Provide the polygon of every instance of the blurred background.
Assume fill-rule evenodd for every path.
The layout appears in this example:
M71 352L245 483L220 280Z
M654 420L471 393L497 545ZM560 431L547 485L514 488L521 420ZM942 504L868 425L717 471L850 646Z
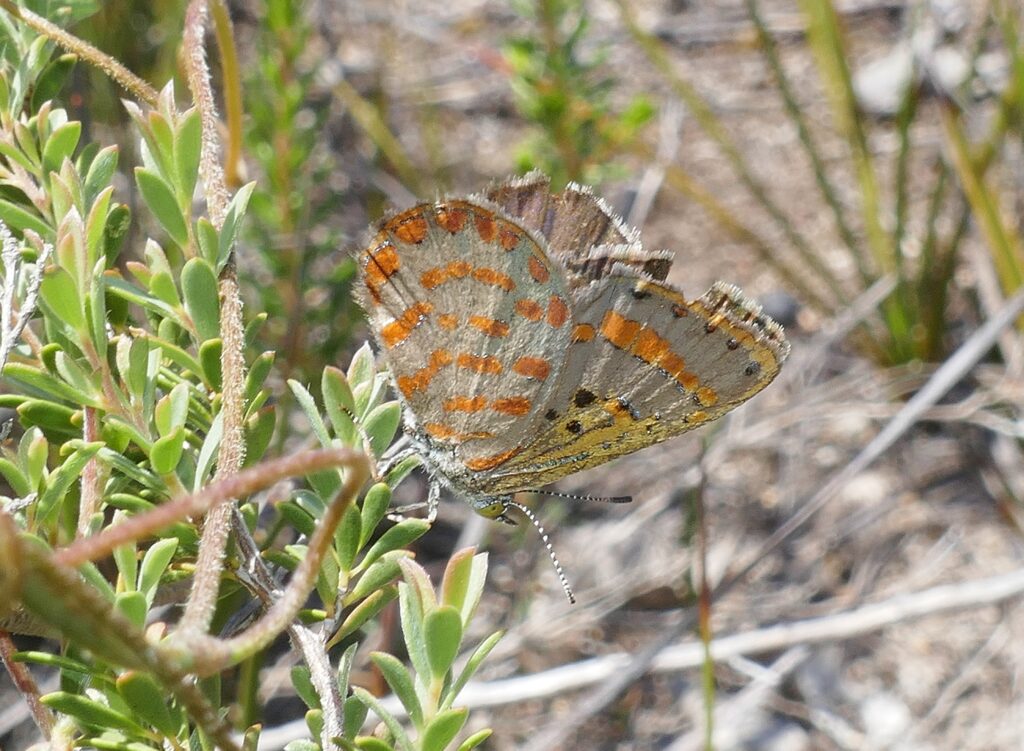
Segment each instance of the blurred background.
M707 747L705 719L714 717L714 749L1017 749L1024 734L1023 576L1022 320L1009 323L993 345L979 345L981 327L999 313L1024 282L1024 61L1022 8L1017 0L603 0L350 2L229 2L241 74L242 132L225 134L229 180L257 183L239 253L248 315L267 313L261 346L278 352L271 389L280 403L275 454L295 444L303 429L283 379L317 384L324 365L345 366L368 333L350 293L356 269L351 255L383 212L440 196L476 193L493 180L539 167L560 187L573 180L591 185L643 236L645 247L676 252L670 281L695 298L717 279L739 284L785 327L794 351L775 384L719 423L560 483L559 491L635 498L627 507L538 498L536 505L580 602L569 606L535 530L490 524L457 501L444 503L435 528L416 544L419 563L441 566L456 547L478 544L491 550L489 583L474 628L509 630L477 677L492 684L464 694L472 727L493 726L492 749L695 749ZM72 29L153 83L177 76L182 2L106 2ZM123 166L138 162L118 93L102 75L79 64L66 103L94 140L121 145ZM301 716L284 655L266 664L260 685L268 729ZM963 346L981 350L903 424L892 422ZM423 498L426 478L415 474L396 493L400 503ZM367 650L398 638L394 616L367 639ZM360 685L387 690L379 676L365 674ZM721 640L713 664L704 652L710 637Z

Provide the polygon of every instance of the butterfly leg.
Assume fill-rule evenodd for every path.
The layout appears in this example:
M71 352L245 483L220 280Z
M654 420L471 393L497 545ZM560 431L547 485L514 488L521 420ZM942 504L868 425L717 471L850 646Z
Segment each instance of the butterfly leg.
M427 506L428 510L427 521L432 524L436 518L440 501L441 489L440 483L436 482L431 482L428 492Z
M427 522L432 524L436 517L440 499L441 489L439 483L431 483L429 488L427 501L404 505L396 508L392 511L388 513L388 518L393 521L399 522L405 519L404 515L408 512L426 508L428 509Z
M418 456L419 452L414 446L406 446L393 453L387 452L381 458L378 467L380 475L382 478L387 476L390 472L402 462L412 456Z

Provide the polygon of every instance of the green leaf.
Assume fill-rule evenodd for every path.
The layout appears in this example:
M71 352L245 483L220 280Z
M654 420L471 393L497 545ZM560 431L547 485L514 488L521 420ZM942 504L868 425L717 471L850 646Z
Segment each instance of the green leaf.
M185 436L185 429L179 426L166 436L161 438L154 442L150 451L150 461L154 471L160 475L168 475L175 471L182 456Z
M194 107L183 114L176 124L174 142L174 155L180 200L183 206L191 203L198 177L201 152L201 124L198 109Z
M38 111L43 103L57 98L64 86L72 80L73 69L77 60L76 56L72 54L64 54L54 60L42 70L34 82L34 88L32 92L32 102L31 106L33 111Z
M132 591L133 592L118 592L115 597L115 605L120 612L135 626L140 629L144 627L147 613L147 606L144 596L140 593Z
M102 408L102 404L90 394L82 392L55 378L31 366L20 363L9 362L3 369L3 376L11 380L42 393L71 403L75 405Z
M99 442L80 444L79 448L64 460L60 467L47 478L47 486L39 498L36 508L37 520L40 526L44 526L49 522L64 499L67 492L80 477L86 465L105 444Z
M257 724L251 726L245 730L243 737L241 751L258 751L259 741L262 729L262 724Z
M416 455L410 455L401 461L389 471L385 480L387 485L392 489L396 488L400 482L412 472L412 470L422 465L422 458Z
M62 0L58 3L45 2L41 0L32 0L32 2L25 3L30 9L63 27L69 26L98 12L100 8L98 0Z
M143 291L119 277L108 275L107 280L107 286L113 293L131 303L137 304L161 317L178 323L185 328L176 310L165 302Z
M202 342L199 348L199 358L201 365L201 373L211 387L216 391L222 390L222 355L223 347L221 338L212 338Z
M420 567L414 563L402 568L407 580L399 584L399 598L401 629L409 657L415 668L417 674L426 678L431 672L424 644L423 625L425 612L424 603L416 588L408 583L411 578L410 571Z
M482 596L487 570L487 553L476 555L474 548L466 548L451 556L442 581L442 592L441 601L456 608L461 613L463 626L467 627Z
M438 714L433 718L420 739L420 751L445 751L462 729L468 717L468 710L460 708L445 711Z
M104 227L103 252L107 260L108 265L112 266L116 261L124 240L131 226L131 210L123 204L117 204L110 209L106 219Z
M360 549L366 544L387 512L391 502L391 490L385 483L375 483L366 493L363 500L361 510L361 517L362 523L358 545Z
M22 472L18 466L6 458L0 457L0 473L11 487L16 496L23 498L27 496L32 491L27 476Z
M33 428L26 431L19 445L19 456L20 464L27 474L31 488L38 488L42 482L43 476L48 458L49 446L45 437L38 429Z
M329 366L324 368L321 384L324 404L336 436L346 445L352 445L355 434L354 413L354 399L351 389L343 372L339 369Z
M307 727L310 731L312 737L319 738L323 732L324 724L323 711L319 709L309 709L305 715L305 719Z
M353 505L347 509L334 533L335 543L335 549L340 567L347 575L351 572L355 558L361 546L360 542L362 522L360 509Z
M41 161L36 142L36 137L35 129L30 128L24 123L19 121L14 124L14 131L17 144L32 163L41 169ZM38 41L43 42L42 37ZM37 171L33 168L32 172Z
M30 173L36 172L36 166L24 153L18 146L12 143L4 142L0 141L0 156L4 156L11 162L23 168Z
M82 696L59 691L42 696L40 702L61 714L65 714L75 718L84 725L101 730L116 728L143 735L144 729L127 716L105 705Z
M114 195L114 185L108 185L93 198L88 214L85 219L85 245L89 254L89 262L95 266L97 260L105 261L99 265L99 276L105 269L106 254L105 256L103 239L106 235L106 217L110 215L111 200ZM93 276L98 277L94 269Z
M37 425L45 431L51 431L68 436L81 434L81 412L50 401L34 399L26 399L16 409L22 424L26 427Z
M127 591L136 591L135 583L137 576L138 563L136 546L134 542L121 545L114 549L113 556L119 575L119 585L123 584ZM117 514L114 518L116 523L122 523L124 514Z
M47 242L55 242L55 230L33 213L19 205L5 199L0 199L0 219L12 229L21 233L27 230L31 230L37 233Z
M254 401L271 370L276 358L276 354L272 351L263 352L263 353L253 360L250 366L246 381L245 398L247 403Z
M158 270L149 277L148 289L150 293L168 305L177 308L181 307L181 298L176 284L173 277L169 272L162 270Z
M36 664L51 667L72 673L78 673L84 676L90 675L93 671L86 663L61 655L31 650L19 651L14 654L14 661Z
M119 371L134 401L138 403L142 401L146 386L148 361L150 347L149 338L141 337L129 339L122 337L118 343L117 352L117 362Z
M119 676L116 681L117 691L136 716L168 737L172 738L176 737L180 728L180 722L175 720L169 711L167 691L156 683L148 674L136 671L127 671Z
M82 302L77 285L74 279L66 269L56 266L51 266L46 269L40 288L40 294L43 301L58 319L77 332L83 332L85 328L85 321Z
M76 359L69 356L64 352L59 351L55 353L54 361L57 372L69 385L90 401L101 402L100 387L96 380L97 374L93 372L86 372Z
M223 434L223 413L217 412L200 449L196 464L195 481L193 492L198 492L211 474L212 470Z
M361 385L371 382L376 372L376 368L372 352L368 343L364 343L357 352L353 355L347 374L347 378L352 390Z
M468 738L459 746L458 751L471 751L492 735L493 731L488 728L479 731Z
M88 208L93 206L95 199L102 192L111 187L111 181L118 163L118 147L111 145L100 150L96 155L89 166L83 185L85 204Z
M205 260L197 257L187 261L181 273L181 285L185 307L197 330L200 342L220 337L219 296L217 279L213 269Z
M372 410L365 420L364 429L370 440L371 451L379 458L392 442L401 420L401 405L396 400L378 406Z
M284 746L284 751L322 751L319 744L307 739L297 739L289 742Z
M65 159L70 159L79 141L81 133L81 122L71 121L55 129L46 142L43 148L42 158L44 169L49 172L58 172Z
M339 695L343 697L348 695L349 682L352 665L353 665L358 644L350 644L345 650L339 660L337 672L337 684L339 691ZM346 731L344 735L353 736L355 731L351 733Z
M377 615L388 604L398 597L398 590L396 586L387 585L376 590L361 600L348 614L331 641L337 643L348 637ZM396 576L398 570L396 564Z
M162 576L173 557L178 545L178 538L167 538L156 542L146 551L140 566L137 589L145 596L147 606L151 606Z
M333 445L314 399L307 389L297 381L289 379L288 384L296 399L309 421L314 434L323 447L329 448Z
M370 658L374 665L378 668L391 689L402 704L415 726L420 729L423 725L423 712L416 691L412 677L401 662L392 655L382 652L371 652Z
M244 424L246 449L245 466L251 466L262 458L274 436L276 425L276 410L272 407L267 407L247 417Z
M423 519L405 519L386 531L372 546L365 555L356 570L364 570L384 554L394 550L404 548L424 534L430 529L430 524Z
M219 273L230 256L234 243L239 223L244 215L249 201L256 184L255 182L250 182L239 189L232 198L227 210L220 234L219 249L216 266Z
M353 393L355 404L355 414L358 419L362 420L379 404L386 390L387 376L382 373L369 380L353 386Z
M183 248L188 246L188 232L185 220L171 187L156 173L141 167L135 167L135 174L137 183L144 200L162 227L176 244Z
M200 248L201 257L216 268L217 260L217 255L219 251L219 236L215 227L206 217L200 217L195 224L197 240Z
M108 322L107 297L105 287L105 277L103 270L105 263L105 259L100 259L96 262L91 282L93 287L86 299L86 315L90 328L90 336L96 350L97 358L104 362L107 357L109 344L107 328Z
M77 245L79 237L83 234L81 230L81 219L78 209L79 203L76 199L75 192L76 185L68 183L63 174L66 170L61 170L61 174L49 173L49 194L53 216L62 218L58 227L58 259L62 255L61 248L65 246ZM66 264L62 258L58 263L71 271L73 266Z
M492 634L483 641L474 651L456 680L451 685L442 701L440 708L444 709L450 707L464 687L479 668L482 663L504 635L505 631L501 630Z
M463 633L461 616L458 610L448 605L443 605L427 614L424 623L424 634L426 651L433 675L438 680L442 679L451 668L454 661L457 656Z
M303 665L294 665L291 670L291 678L292 684L301 700L310 708L317 709L321 708L321 704L320 699L311 681L309 669Z
M316 524L316 520L305 510L301 508L293 502L287 501L276 505L277 511L287 523L299 533L307 536L311 536L315 530Z
M361 736L356 739L355 744L360 751L394 751L394 747L380 739L369 736Z
M364 704L355 696L349 696L344 700L343 721L344 736L348 738L355 737L359 730L364 724L368 711L368 707ZM347 683L346 688L342 693L343 697L347 692Z
M152 136L152 145L155 146L155 152L151 155L157 159L164 177L173 179L175 167L173 161L173 132L165 113L151 110L147 113L147 122L149 126L149 131Z
M353 687L353 694L381 719L402 751L416 751L412 743L401 724L372 694L360 687Z
M408 556L408 551L398 550L385 555L362 574L356 584L344 598L344 604L348 606L368 596L396 579L402 573L397 560Z
M188 384L183 382L176 385L170 392L157 402L154 412L154 420L160 436L166 436L173 430L185 425L188 413L190 389Z

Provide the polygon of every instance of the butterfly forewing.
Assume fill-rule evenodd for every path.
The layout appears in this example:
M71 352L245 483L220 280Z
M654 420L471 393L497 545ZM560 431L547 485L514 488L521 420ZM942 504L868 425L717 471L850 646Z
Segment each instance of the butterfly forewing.
M398 390L407 405L407 416L435 447L448 446L469 470L484 472L505 461L535 433L529 426L538 420L557 383L573 327L564 274L541 247L531 232L478 203L455 200L418 206L386 220L359 260L363 270L364 298L373 334L384 354Z
M620 267L581 295L576 307L574 332L560 384L545 415L549 428L494 473L491 485L502 492L538 486L664 440L713 420L759 392L774 378L789 349L779 327L728 285L717 285L698 300L689 302L677 291Z

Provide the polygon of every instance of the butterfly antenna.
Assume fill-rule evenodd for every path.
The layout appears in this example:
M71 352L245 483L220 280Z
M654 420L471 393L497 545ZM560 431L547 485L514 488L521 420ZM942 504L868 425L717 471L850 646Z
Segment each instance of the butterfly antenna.
M555 491L539 490L533 490L532 493L571 500L588 501L616 504L631 503L633 499L629 496L602 497L587 495L572 494Z
M571 604L575 604L576 600L566 576L558 559L548 536L536 515L527 507L519 503L512 501L508 501L508 506L513 506L523 513L533 524L537 530L548 552L556 572L559 578L566 596Z

